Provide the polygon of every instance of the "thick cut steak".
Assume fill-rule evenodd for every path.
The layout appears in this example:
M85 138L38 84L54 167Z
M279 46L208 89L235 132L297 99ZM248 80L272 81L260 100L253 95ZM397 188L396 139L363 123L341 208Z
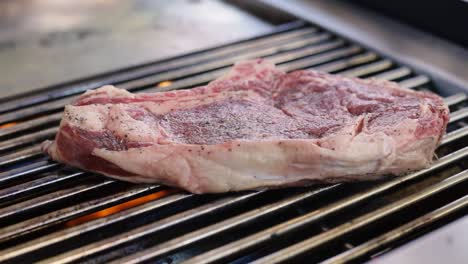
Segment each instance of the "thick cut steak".
M375 179L390 174L396 175L426 167L431 163L435 149L443 136L448 120L448 109L441 98L433 94L414 91L399 87L396 83L372 79L368 80L338 76L310 70L284 73L262 59L237 63L229 73L205 86L187 90L147 94L132 94L127 91L108 86L84 93L71 105L66 106L55 142L44 142L43 148L53 159L76 167L132 182L154 182L182 188L194 193L211 193L275 187L305 185L312 182L337 182Z

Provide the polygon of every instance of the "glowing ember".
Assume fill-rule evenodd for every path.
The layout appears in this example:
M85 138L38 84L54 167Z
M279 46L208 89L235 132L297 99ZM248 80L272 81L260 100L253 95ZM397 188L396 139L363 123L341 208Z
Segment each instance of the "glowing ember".
M5 123L7 124L0 125L0 129L2 129L12 127L16 125L17 124L19 123L15 122L12 122L10 123Z
M161 198L173 193L177 192L177 190L164 190L138 198L101 210L69 221L64 224L69 227L74 226L96 219L101 218L114 214L123 210L143 204L148 202L154 200Z
M171 85L173 83L170 81L162 81L164 82L160 82L157 86L158 87L166 87Z

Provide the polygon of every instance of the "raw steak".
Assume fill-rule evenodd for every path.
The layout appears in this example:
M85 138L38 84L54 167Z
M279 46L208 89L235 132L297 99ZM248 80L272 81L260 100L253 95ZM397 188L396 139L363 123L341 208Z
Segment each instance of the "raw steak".
M414 91L399 87L396 83L372 79L368 80L349 78L308 70L285 73L263 59L237 63L229 73L205 86L187 90L159 93L134 94L109 86L86 92L73 104L66 107L55 142L44 142L43 148L53 159L76 167L132 182L154 182L182 188L194 193L211 193L275 187L306 185L312 182L337 182L376 179L388 174L396 175L426 167L431 163L435 149L444 133L448 119L448 109L441 98L433 94Z

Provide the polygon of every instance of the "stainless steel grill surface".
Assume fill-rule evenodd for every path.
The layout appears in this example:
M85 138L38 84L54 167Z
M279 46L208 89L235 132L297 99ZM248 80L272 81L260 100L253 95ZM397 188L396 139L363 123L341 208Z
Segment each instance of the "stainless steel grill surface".
M195 263L244 262L271 263L302 261L336 263L366 260L466 214L468 206L468 146L468 101L466 93L447 94L443 87L436 87L429 76L421 75L410 68L315 26L299 21L281 26L269 34L207 50L54 87L0 102L0 261L7 263L41 262L46 263L138 263L142 262L161 263ZM81 92L109 83L133 91L154 92L189 88L204 84L223 73L236 61L256 57L266 57L287 71L310 68L351 76L392 80L412 89L429 90L443 95L451 110L451 118L447 133L437 151L438 159L430 168L401 177L376 182L332 185L269 191L247 192L218 195L191 195L163 186L130 184L83 172L50 161L40 153L39 142L54 137L63 107Z

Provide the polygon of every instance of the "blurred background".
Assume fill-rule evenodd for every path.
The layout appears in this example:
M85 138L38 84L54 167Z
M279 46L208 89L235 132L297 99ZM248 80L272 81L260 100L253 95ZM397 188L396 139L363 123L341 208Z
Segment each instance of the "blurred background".
M268 32L274 26L223 1L209 0L138 0L134 1L100 0L69 1L53 0L2 0L0 4L0 97L2 97L45 86L155 60Z

